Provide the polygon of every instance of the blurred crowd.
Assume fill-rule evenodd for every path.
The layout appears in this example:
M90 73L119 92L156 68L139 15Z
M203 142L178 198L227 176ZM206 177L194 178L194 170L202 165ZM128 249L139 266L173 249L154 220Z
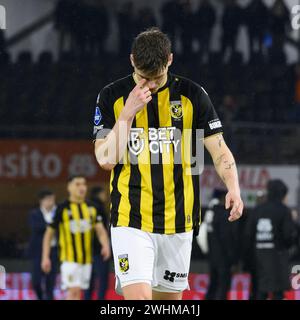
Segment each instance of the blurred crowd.
M176 54L172 71L187 76L205 87L212 97L217 110L226 126L236 121L279 123L300 123L300 64L287 66L287 58L283 49L290 30L290 15L284 0L275 0L273 7L265 7L263 0L252 0L247 7L242 7L234 0L224 0L224 9L221 16L209 0L201 0L197 8L192 7L190 0L168 0L161 5L159 19L151 7L141 7L137 9L132 1L124 2L113 18L108 3L103 0L82 2L69 0L59 0L55 12L55 27L59 36L59 45L60 59L56 63L51 52L42 52L37 63L33 63L32 53L27 51L19 53L16 64L10 64L10 56L6 51L4 35L0 32L0 64L1 68L0 83L0 117L6 124L9 119L16 125L24 123L24 119L32 125L71 125L69 120L72 116L74 127L89 125L95 100L95 96L101 87L115 79L132 72L128 57L133 37L140 31L152 26L159 25L173 40L173 50ZM246 62L242 53L238 51L238 35L241 25L247 28L249 41L250 59ZM108 52L107 41L112 31L112 20L117 21L118 31L118 52ZM212 34L218 21L222 28L220 42L220 51L211 51Z
M104 63L99 63L99 59L82 59L78 62L68 53L64 53L59 62L55 62L50 52L42 52L37 62L33 62L32 54L28 52L21 52L18 57L16 63L9 63L1 64L0 83L0 124L3 128L10 123L14 123L14 131L10 133L18 137L18 127L28 123L32 129L53 126L64 126L69 129L75 127L73 131L63 132L56 131L46 133L47 137L89 138L90 129L96 97L101 88L114 80L133 72L128 56L121 58L111 55L106 55L103 59ZM292 123L296 124L300 122L300 63L293 65L264 63L259 60L242 63L239 59L231 61L225 64L220 63L220 53L212 53L207 63L185 59L176 56L170 71L190 78L202 85L209 94L226 128L236 122L268 123L287 124ZM30 137L30 131L26 131L21 137ZM81 136L77 129L82 129ZM39 134L37 129L34 135ZM43 138L42 132L39 137Z
M152 26L159 25L173 40L173 50L176 54L172 71L187 76L204 86L213 98L214 103L225 125L230 124L234 121L289 123L300 123L300 65L286 67L287 60L283 47L288 38L290 27L290 17L288 8L283 0L276 0L271 8L265 7L263 0L252 0L247 7L242 7L234 0L224 0L224 9L220 17L210 0L201 0L197 8L192 7L190 0L170 0L163 3L160 9L160 20L150 6L137 9L132 1L124 2L113 18L108 8L109 3L103 0L82 2L70 0L59 0L55 12L55 27L59 35L59 46L60 58L58 63L54 63L53 55L49 52L41 53L38 64L33 64L31 52L20 52L15 67L9 64L10 57L6 51L4 35L0 32L0 54L1 76L7 81L0 81L0 114L8 114L4 122L11 118L16 125L24 123L24 117L30 117L31 124L69 124L69 118L78 116L78 121L86 119L86 125L91 116L83 106L93 106L96 94L103 85L131 71L128 56L133 37L140 31ZM241 26L245 26L248 32L250 59L247 63L237 48L238 43L237 38ZM118 23L118 53L112 53L107 51L107 40L112 31L112 19ZM211 51L212 33L218 21L221 25L220 51ZM18 110L11 113L12 103ZM78 112L74 113L74 108L78 107Z
M265 55L274 60L283 60L283 47L290 30L290 14L284 0L276 0L273 6L269 9L262 0L252 0L247 7L241 7L236 0L224 0L224 9L220 17L210 0L199 1L197 8L193 8L191 0L168 0L161 5L159 12L155 12L151 6L136 8L133 1L125 1L112 17L108 11L109 2L99 1L77 2L70 0L60 0L55 11L55 25L60 37L59 51L62 52L67 46L81 56L85 54L100 55L106 50L106 42L111 32L112 20L116 21L118 29L118 51L120 55L128 54L133 37L139 32L153 26L161 27L170 37L174 45L174 52L182 54L187 57L197 53L200 60L206 57L210 53L212 34L215 26L220 23L222 29L220 43L221 51L224 59L228 59L237 49L238 34L241 26L246 26L248 35L250 52L251 56L257 52Z

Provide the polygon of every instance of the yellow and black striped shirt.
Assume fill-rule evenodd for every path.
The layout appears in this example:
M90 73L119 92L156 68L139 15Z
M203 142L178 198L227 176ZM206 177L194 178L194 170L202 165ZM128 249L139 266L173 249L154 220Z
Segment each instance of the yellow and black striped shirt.
M117 164L111 174L110 186L111 192L111 225L116 226L128 226L155 233L171 234L189 231L198 226L200 219L200 182L199 174L191 174L194 164L191 158L196 152L198 141L197 129L203 129L203 138L214 134L222 132L222 125L206 92L202 87L188 79L169 73L167 82L157 93L152 95L152 100L135 116L129 136L128 146L122 162ZM117 120L129 94L136 84L135 84L132 74L103 88L98 96L94 119L94 139L101 139L106 136ZM182 150L192 150L185 155Z
M48 225L58 231L58 237L60 257L60 262L75 262L81 264L88 264L92 263L92 247L94 232L94 227L97 222L102 222L102 217L97 207L93 204L89 202L75 203L67 200L58 206L55 212L53 222Z

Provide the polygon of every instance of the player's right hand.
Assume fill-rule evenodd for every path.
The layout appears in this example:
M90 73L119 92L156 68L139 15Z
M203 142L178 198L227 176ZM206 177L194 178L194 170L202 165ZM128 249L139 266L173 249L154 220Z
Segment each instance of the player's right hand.
M125 108L128 112L130 116L134 117L145 105L146 104L152 100L151 92L148 86L144 86L147 81L146 79L141 79L130 93L126 101L124 109Z
M48 258L43 258L42 260L41 267L44 273L46 273L46 274L50 272L51 270L51 260Z

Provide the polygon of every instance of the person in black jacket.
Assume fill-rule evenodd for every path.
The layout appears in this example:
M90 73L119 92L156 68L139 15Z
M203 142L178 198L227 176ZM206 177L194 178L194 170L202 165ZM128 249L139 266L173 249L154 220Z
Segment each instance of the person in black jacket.
M195 26L197 30L198 42L199 42L200 50L199 49L201 57L205 56L209 54L211 37L213 28L216 22L216 14L215 10L213 6L209 0L203 0L195 14Z
M263 43L264 37L268 28L268 20L269 16L268 9L262 0L253 0L247 7L245 12L246 24L248 32L249 39L250 51L251 56L257 51L261 54L263 53ZM255 50L255 45L257 44L258 50Z
M55 209L55 196L53 192L49 190L41 190L38 195L39 201L39 207L31 211L29 218L29 223L31 230L31 237L29 245L29 255L32 260L32 285L38 299L41 300L53 300L53 292L55 284L58 259L57 250L57 244L55 240L51 243L51 259L53 267L50 273L46 274L42 271L41 267L42 247L43 237L47 226L52 220ZM45 284L45 292L43 292L43 281Z
M122 4L117 14L117 20L119 35L119 53L121 57L127 56L130 52L131 46L131 42L134 37L135 29L135 20L134 11L135 9L132 1L127 1L123 3Z
M161 5L160 12L162 19L162 29L169 37L174 46L174 50L176 50L176 33L177 35L179 28L180 30L180 26L178 22L180 18L181 11L180 4L180 0L169 0L165 2Z
M239 28L243 21L243 12L236 0L228 0L225 2L225 6L222 18L222 27L223 31L222 38L222 49L223 57L227 57L226 56L228 48L230 52L230 58L232 54L236 49L236 45L239 29Z
M293 244L295 237L295 228L289 208L284 203L288 188L281 180L269 180L267 187L267 202L257 206L253 212L248 216L245 231L245 242L246 252L248 252L254 257L255 271L254 275L257 288L257 292L256 299L261 300L268 299L271 292L273 299L284 299L284 292L290 288L288 258L288 248Z
M228 291L230 290L232 271L232 267L237 263L237 238L236 225L229 222L228 219L228 214L224 207L226 192L225 190L215 190L214 193L213 198L210 203L210 209L206 211L205 218L207 225L208 255L210 270L210 281L206 297L207 300L226 300Z

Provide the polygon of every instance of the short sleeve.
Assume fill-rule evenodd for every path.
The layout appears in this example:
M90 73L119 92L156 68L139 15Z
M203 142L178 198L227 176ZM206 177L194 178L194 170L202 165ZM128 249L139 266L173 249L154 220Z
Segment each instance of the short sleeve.
M62 222L62 216L63 208L62 206L58 206L55 210L52 220L49 224L48 222L48 226L54 229L58 229L59 224Z
M99 93L97 98L93 121L93 140L105 138L113 127L115 123L115 119L113 109L113 105L111 101L111 92L110 94L111 89L109 87L105 87Z
M206 91L201 87L199 87L198 95L198 99L197 100L199 105L197 106L199 109L197 123L197 129L203 129L204 131L204 136L205 138L212 135L223 132L223 129L221 121L218 116L212 103Z
M96 207L96 223L101 223L105 222L103 221L103 217L101 211L102 210L98 207Z

